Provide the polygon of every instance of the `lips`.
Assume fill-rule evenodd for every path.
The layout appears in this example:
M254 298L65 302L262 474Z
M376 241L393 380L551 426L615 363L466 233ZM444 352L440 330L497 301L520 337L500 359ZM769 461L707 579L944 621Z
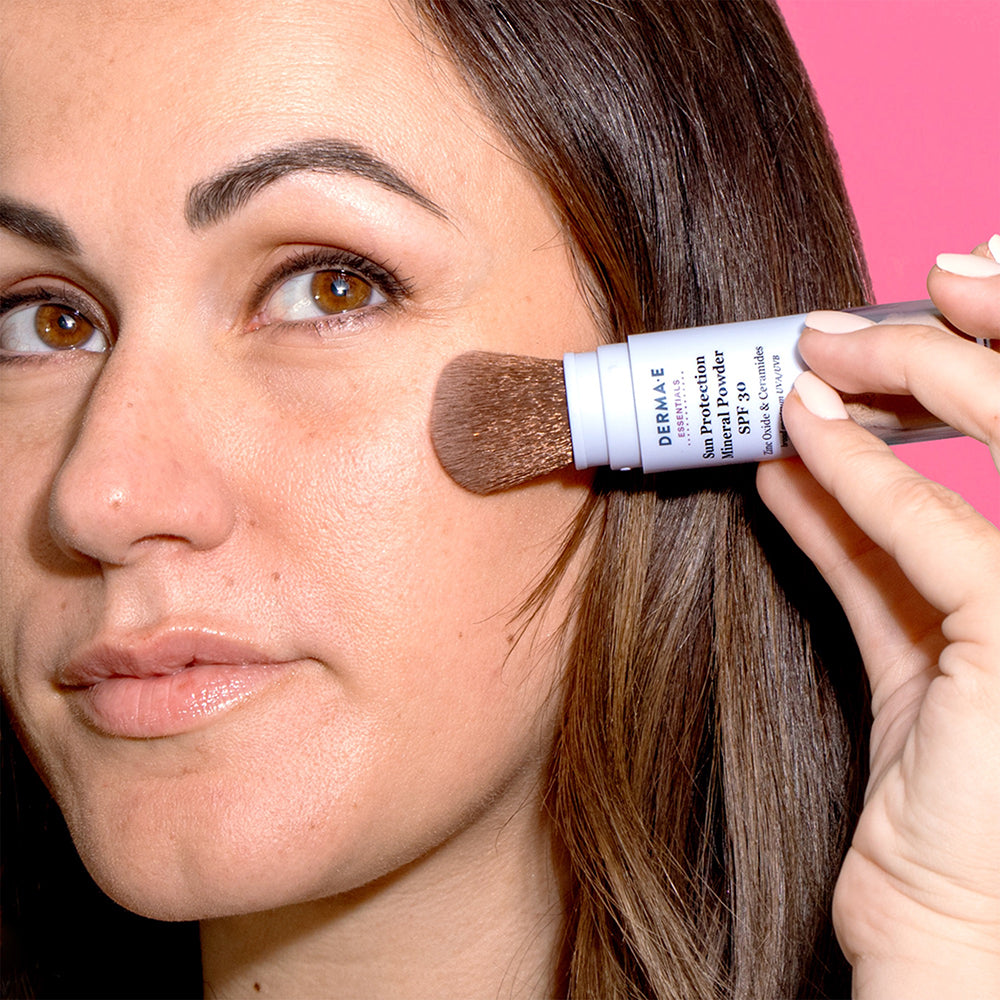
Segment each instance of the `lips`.
M143 739L175 735L202 727L224 713L257 696L291 672L302 661L280 657L240 639L206 629L172 629L151 633L104 638L78 651L58 673L55 680L76 714L93 728L107 735Z

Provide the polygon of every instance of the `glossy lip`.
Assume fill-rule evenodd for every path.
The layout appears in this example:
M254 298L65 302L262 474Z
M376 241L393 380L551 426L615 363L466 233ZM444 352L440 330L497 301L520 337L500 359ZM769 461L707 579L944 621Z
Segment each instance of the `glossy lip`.
M266 689L303 661L274 655L248 642L209 629L164 629L140 635L132 634L101 638L77 651L57 673L55 681L76 714L91 727L107 735L143 739L175 735L199 728Z

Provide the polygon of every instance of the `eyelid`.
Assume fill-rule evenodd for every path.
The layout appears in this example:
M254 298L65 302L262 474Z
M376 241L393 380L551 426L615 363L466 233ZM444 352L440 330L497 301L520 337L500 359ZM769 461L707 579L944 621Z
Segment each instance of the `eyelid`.
M62 303L85 316L97 329L103 331L110 349L115 339L114 327L108 315L98 302L69 283L57 287L47 283L55 280L64 280L46 276L37 278L27 278L17 282L18 285L35 280L39 283L19 291L7 292L0 295L0 316L6 315L23 305L29 304Z
M71 306L76 311L89 313L95 310L93 301L69 287L57 289L42 285L38 285L22 291L11 292L0 295L0 312L8 312L26 303L37 303L41 304L58 301ZM96 310L103 315L103 310Z
M391 304L396 304L413 294L407 281L398 277L389 266L351 251L330 247L315 247L310 249L298 250L293 255L279 263L263 280L255 284L256 289L250 304L250 315L256 314L281 282L312 270L342 270L356 274L381 292Z

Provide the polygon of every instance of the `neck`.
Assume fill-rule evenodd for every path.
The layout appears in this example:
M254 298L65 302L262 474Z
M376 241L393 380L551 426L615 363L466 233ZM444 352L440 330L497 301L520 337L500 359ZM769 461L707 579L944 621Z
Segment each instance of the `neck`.
M365 887L340 896L301 903L268 912L213 919L201 923L205 995L216 998L287 996L333 1000L363 996L368 1000L432 998L446 1000L478 996L520 1000L551 997L556 993L555 971L563 932L563 894L550 831L541 811L525 805L504 823L489 830L465 830L423 857Z

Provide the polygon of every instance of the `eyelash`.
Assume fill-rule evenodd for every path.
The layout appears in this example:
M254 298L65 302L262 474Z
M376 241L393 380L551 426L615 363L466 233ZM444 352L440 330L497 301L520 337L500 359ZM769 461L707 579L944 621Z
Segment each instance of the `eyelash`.
M0 317L25 304L37 304L56 303L65 305L82 314L90 320L95 312L101 317L100 323L93 323L96 328L102 329L110 335L110 330L102 312L95 309L93 301L69 287L55 288L48 286L38 286L28 290L0 296Z
M103 338L106 350L110 350L115 341L115 331L106 314L91 298L69 285L58 287L39 285L22 291L0 295L0 322L20 307L27 305L43 306L49 304L68 307L68 311L77 313L93 327L94 332ZM63 351L19 353L0 349L0 364L5 366L16 365L31 365L60 355L66 357L73 356L76 352L72 350ZM88 349L85 353L93 353Z
M255 284L255 292L251 300L250 314L255 316L279 286L286 280L311 271L343 271L361 278L384 296L387 301L382 304L363 308L352 313L331 316L323 320L316 319L312 325L339 324L366 312L373 312L397 305L412 295L410 282L397 276L394 270L388 265L346 250L331 248L315 248L299 251L283 261L260 282Z
M385 301L340 314L307 320L270 322L266 325L278 328L290 326L322 330L356 322L371 314L393 308L412 295L410 281L398 277L388 265L343 249L318 247L298 251L282 261L260 282L255 282L249 305L248 315L252 318L256 316L284 281L311 271L335 271L355 275L382 295ZM55 287L48 285L40 285L0 297L0 318L23 305L54 303L62 304L81 314L98 329L103 331L109 348L114 345L115 331L102 310L89 297L75 291L71 286ZM36 354L4 356L3 361L24 360L40 360L50 355Z

